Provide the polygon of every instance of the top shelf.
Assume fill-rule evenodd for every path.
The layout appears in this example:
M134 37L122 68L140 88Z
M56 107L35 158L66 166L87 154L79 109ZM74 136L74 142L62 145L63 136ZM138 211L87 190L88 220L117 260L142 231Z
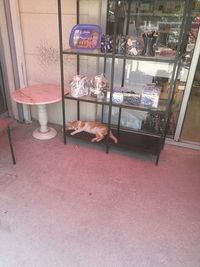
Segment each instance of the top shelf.
M175 61L175 56L171 57L156 56L150 57L152 56L133 56L121 54L107 53L102 53L99 49L93 50L78 50L80 51L73 49L67 49L62 51L63 54L72 55L88 56L106 58L112 58L114 57L120 59L126 59L144 61L152 61L159 62L174 63Z

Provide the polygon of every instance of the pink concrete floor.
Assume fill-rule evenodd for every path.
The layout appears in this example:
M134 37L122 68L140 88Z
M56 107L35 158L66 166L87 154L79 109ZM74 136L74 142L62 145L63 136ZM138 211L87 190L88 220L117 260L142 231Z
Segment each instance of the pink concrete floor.
M196 267L200 266L200 152L188 149L167 145L161 155L159 165L155 166L151 157L133 153L127 153L115 150L105 155L103 148L93 144L77 143L73 140L67 145L63 145L61 131L56 138L46 141L40 141L32 138L31 134L36 125L18 124L12 131L17 164L13 167L7 145L6 134L0 138L0 267Z

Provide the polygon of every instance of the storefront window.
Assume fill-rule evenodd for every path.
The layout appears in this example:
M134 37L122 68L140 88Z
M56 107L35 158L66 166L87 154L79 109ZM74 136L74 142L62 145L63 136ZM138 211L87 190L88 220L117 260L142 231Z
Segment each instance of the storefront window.
M194 80L192 86L190 95L187 107L183 125L181 133L181 141L183 141L195 143L200 143L200 115L199 117L200 111L200 58L199 58L195 74Z
M183 49L185 49L182 58L178 72L176 85L174 97L171 110L170 122L169 124L168 135L169 137L173 137L175 133L179 116L181 106L184 95L186 82L187 80L189 71L191 67L191 64L194 50L199 29L200 21L200 0L195 0L197 1L193 1L190 20L191 22L188 26L187 32L185 33L187 42L185 48L183 43ZM198 75L197 73L196 76Z

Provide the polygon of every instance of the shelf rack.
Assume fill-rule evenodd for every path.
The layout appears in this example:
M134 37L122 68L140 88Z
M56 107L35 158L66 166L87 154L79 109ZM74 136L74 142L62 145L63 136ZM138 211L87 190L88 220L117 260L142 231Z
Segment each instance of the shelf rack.
M62 100L63 130L64 144L66 144L66 137L70 136L70 131L66 130L65 105L65 101L66 99L74 101L77 103L77 120L80 120L80 103L84 102L102 106L102 115L105 106L108 106L108 121L107 119L108 133L112 128L112 132L118 137L118 144L115 144L116 147L122 147L146 151L156 156L155 164L158 164L160 153L163 148L169 124L170 112L176 85L176 81L181 64L182 46L186 38L186 30L187 20L189 17L188 13L190 10L190 0L184 0L185 5L182 22L180 30L178 47L177 48L176 56L168 58L164 57L131 56L126 54L115 54L116 46L117 26L118 20L117 15L114 24L114 36L113 53L103 53L99 50L91 51L78 51L70 49L63 50L62 23L62 0L57 0L58 4L58 16L59 32L60 54L61 85L62 91ZM115 60L117 59L123 60L122 78L121 86L124 87L124 82L126 61L129 60L157 62L162 62L170 64L173 64L173 69L170 82L170 91L169 96L164 105L159 105L158 108L150 108L140 105L136 106L134 105L120 104L113 103L112 99L114 83ZM110 98L111 99L98 99L88 96L77 98L73 97L69 94L64 93L64 63L63 56L66 55L76 55L77 61L77 74L80 74L80 68L79 61L81 56L104 58L104 75L106 71L106 66L107 58L111 60ZM130 109L149 112L163 116L164 126L160 132L154 133L150 131L125 129L120 126L122 109ZM118 122L117 126L111 125L112 113L112 107L117 107L119 111L118 118ZM126 35L128 35L130 18L134 14L130 12L131 1L128 1L128 9L126 31ZM76 138L87 140L91 140L91 135L86 133L81 133L74 136ZM108 153L111 142L108 137L102 142L100 142L106 146L106 153ZM79 22L80 0L76 0L77 12L77 25ZM115 12L118 13L118 1L116 0L115 3ZM106 21L108 17L108 13L109 1L107 1L107 10ZM146 16L150 14L142 14ZM159 17L159 14L154 15ZM106 28L106 34L107 32L107 26Z

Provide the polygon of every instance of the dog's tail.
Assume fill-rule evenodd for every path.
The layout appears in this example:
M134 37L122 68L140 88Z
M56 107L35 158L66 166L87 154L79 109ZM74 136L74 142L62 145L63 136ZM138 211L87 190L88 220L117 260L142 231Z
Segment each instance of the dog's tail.
M117 138L113 135L111 131L110 130L109 136L116 144L118 142Z

